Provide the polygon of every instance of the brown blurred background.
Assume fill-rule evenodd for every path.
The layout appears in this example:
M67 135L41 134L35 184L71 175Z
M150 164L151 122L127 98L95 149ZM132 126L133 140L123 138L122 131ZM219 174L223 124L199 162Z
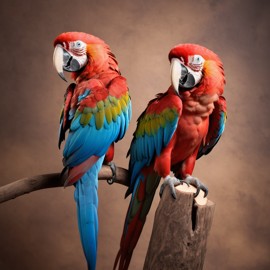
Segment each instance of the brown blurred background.
M269 1L218 1L212 0L164 1L160 0L116 1L102 0L68 1L0 0L0 76L1 80L0 119L0 145L1 149L0 168L0 186L23 177L62 170L61 153L57 148L58 122L64 94L67 84L58 77L52 65L53 41L58 34L67 31L84 31L98 36L106 41L116 55L123 75L127 78L133 103L133 119L127 135L117 146L115 160L118 166L127 167L126 155L137 118L148 102L156 93L166 90L169 85L169 65L167 55L171 47L179 43L198 43L215 51L224 62L227 84L225 93L228 103L228 120L225 133L215 150L197 163L194 174L208 184L210 191L209 198L216 203L215 217L208 243L208 250L205 263L205 270L226 269L270 269L269 167L270 137L269 104L270 100L269 77ZM30 269L51 270L86 269L77 227L73 188L37 191L0 205L0 270ZM100 202L99 209L100 229L99 240L98 269L111 269L119 244L124 218L129 200L124 200L125 188L116 184L111 186L102 181L99 188ZM154 212L159 200L156 196L149 218L134 254L130 269L141 270L143 264L152 227Z

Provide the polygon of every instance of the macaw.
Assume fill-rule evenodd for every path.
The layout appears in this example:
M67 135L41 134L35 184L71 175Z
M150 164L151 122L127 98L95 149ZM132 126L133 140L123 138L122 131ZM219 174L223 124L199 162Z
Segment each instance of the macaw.
M222 62L217 55L208 49L195 44L181 44L174 47L169 53L169 57L171 68L171 85L165 93L158 94L155 99L150 101L145 111L140 115L129 151L130 159L129 163L130 183L126 196L132 194L124 225L119 251L115 259L114 270L119 265L119 270L128 269L132 254L141 233L155 193L161 178L165 179L160 189L161 196L165 186L169 186L172 196L176 199L175 186L183 183L195 185L197 189L195 197L202 189L207 196L208 189L200 180L192 175L196 160L211 151L220 138L224 130L226 118L226 101L222 95L224 90L225 80Z
M123 138L130 122L131 114L131 103L126 80L120 73L117 61L107 44L102 40L92 35L79 32L68 32L60 34L55 40L53 60L55 68L62 79L66 80L63 71L71 72L71 76L76 82L69 85L66 91L63 109L60 119L59 142L59 148L65 137L65 132L69 130L63 153L63 162L64 168L62 174L66 186L74 184L75 188L74 197L77 204L77 213L80 236L85 256L87 261L88 269L95 270L96 264L98 225L98 174L104 162L108 163L112 161L114 153L114 143Z

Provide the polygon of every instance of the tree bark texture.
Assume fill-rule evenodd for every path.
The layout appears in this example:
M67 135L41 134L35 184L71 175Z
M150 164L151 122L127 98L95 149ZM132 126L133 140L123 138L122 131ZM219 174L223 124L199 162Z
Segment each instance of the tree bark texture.
M173 200L168 187L166 187L155 214L155 216L152 233L143 269L146 270L194 270L203 269L203 266L206 253L207 238L211 228L214 212L214 203L208 200L205 206L199 205L195 202L193 193L185 193L176 189L177 194L177 198Z
M64 182L61 177L61 173L53 173L49 174L45 174L21 179L1 187L0 188L0 203L10 200L22 195L38 190L48 188L58 187L62 187ZM125 168L116 167L116 177L114 182L127 186L129 185L129 179L128 172ZM112 172L109 166L103 165L101 170L98 176L100 180L110 180L112 177Z

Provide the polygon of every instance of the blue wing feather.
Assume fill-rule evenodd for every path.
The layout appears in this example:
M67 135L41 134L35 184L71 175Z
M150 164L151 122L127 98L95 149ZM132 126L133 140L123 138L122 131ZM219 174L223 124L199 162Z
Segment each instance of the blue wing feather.
M78 225L82 244L85 256L87 260L88 265L88 269L95 269L96 265L96 261L92 258L96 258L97 250L98 221L98 216L97 212L98 204L98 195L97 191L98 185L98 173L103 163L104 155L89 169L75 185L76 187L74 194L74 197L77 204L77 211Z
M82 126L80 125L78 128L79 118L74 120L75 130L72 122L71 131L68 136L65 146L63 154L65 159L65 166L76 166L84 161L92 155L101 156L105 155L111 143L119 137L119 133L122 137L125 129L121 130L121 120L123 124L124 118L120 118L119 116L116 122L112 122L104 128L104 127L98 130L95 127L95 118L93 117L91 118L90 125Z
M142 113L138 120L138 124L128 153L130 156L129 170L132 172L130 186L127 195L133 191L135 182L140 171L144 166L149 166L153 160L154 156L159 156L164 148L168 145L177 127L178 121L181 114L176 112L181 110L173 108L172 103L171 106L166 109L173 113L173 119L170 119L164 116L165 125L159 125L158 129L155 129L155 124L157 124L156 114L153 118L149 117L147 110ZM149 106L157 106L157 103L150 102ZM150 135L149 132L149 125L150 127ZM161 114L160 117L164 117ZM145 126L148 125L148 128Z

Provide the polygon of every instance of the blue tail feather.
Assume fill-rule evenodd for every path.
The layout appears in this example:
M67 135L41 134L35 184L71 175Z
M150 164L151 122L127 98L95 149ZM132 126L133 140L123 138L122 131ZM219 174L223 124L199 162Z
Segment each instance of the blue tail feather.
M75 190L74 197L77 204L77 209L78 225L80 233L81 240L84 252L88 265L88 270L94 270L96 267L97 243L98 231L98 173L100 170L103 162L104 156L102 156L82 177L75 185L76 189Z

